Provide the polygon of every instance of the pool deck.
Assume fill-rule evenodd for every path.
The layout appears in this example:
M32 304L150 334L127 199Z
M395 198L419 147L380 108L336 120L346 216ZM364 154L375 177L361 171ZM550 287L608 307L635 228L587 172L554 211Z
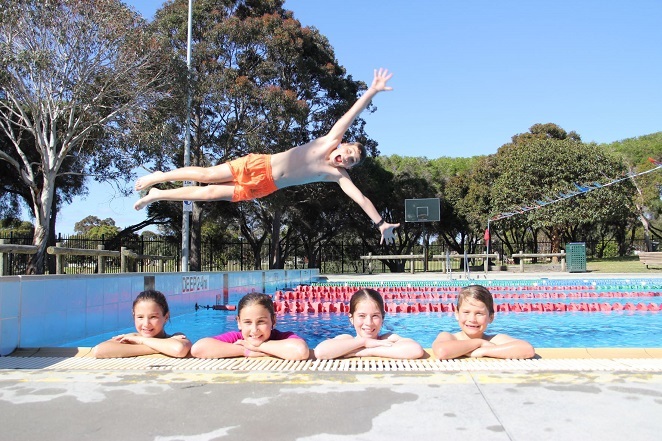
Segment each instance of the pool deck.
M177 440L370 440L410 439L479 440L569 440L576 439L623 440L653 440L659 437L662 402L662 348L602 349L538 349L534 360L468 359L441 361L432 358L404 362L367 358L324 362L313 360L293 362L268 358L219 360L175 359L157 356L101 360L91 357L89 348L25 348L0 359L0 439L15 440ZM403 275L359 276L356 280L412 280ZM529 279L535 275L519 273L513 279ZM581 279L596 276L571 274L568 278ZM354 280L354 276L343 275L341 281ZM417 272L415 280L429 280Z

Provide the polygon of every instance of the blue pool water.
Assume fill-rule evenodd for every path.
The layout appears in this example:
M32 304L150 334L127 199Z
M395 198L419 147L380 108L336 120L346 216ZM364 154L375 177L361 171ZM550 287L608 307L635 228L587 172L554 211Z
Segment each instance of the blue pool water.
M527 340L535 347L544 348L611 347L619 348L634 347L662 347L662 312L628 311L613 312L559 312L497 313L494 321L488 328L490 334L503 333ZM429 348L440 331L458 332L459 328L452 313L431 312L414 314L406 313L390 313L385 320L384 329L416 340L424 347ZM354 333L346 314L284 314L278 316L277 329L293 331L305 338L310 347L315 347L320 341L344 333ZM168 332L184 332L191 341L236 329L236 311L201 310L173 318L166 328ZM135 331L132 327L90 338L71 342L62 346L71 347L82 347L93 346L117 334Z
M601 312L497 312L494 320L487 330L489 334L503 333L529 341L534 347L552 348L612 347L617 348L640 347L662 347L662 312L626 310ZM581 302L592 303L649 304L662 305L662 279L651 279L553 280L554 279L502 281L485 281L481 283L490 289L495 296L495 304L512 303L574 303ZM440 331L456 332L460 331L453 313L446 312L423 312L419 313L387 313L383 331L395 332L404 337L412 338L428 349ZM354 334L345 313L288 313L277 315L277 328L283 331L292 331L305 338L311 348L326 339L345 333ZM183 332L192 341L236 329L236 311L218 311L210 309L201 309L173 318L166 328L168 333ZM136 331L131 327L88 338L70 342L61 346L68 347L84 347L93 346L118 334ZM437 282L382 282L383 286L457 287L460 281L441 281ZM550 289L554 292L597 293L600 297L537 298L536 295ZM518 299L498 298L507 293L518 294ZM636 296L637 292L652 293L652 296ZM443 300L445 304L456 302L453 300ZM397 303L407 303L406 299Z

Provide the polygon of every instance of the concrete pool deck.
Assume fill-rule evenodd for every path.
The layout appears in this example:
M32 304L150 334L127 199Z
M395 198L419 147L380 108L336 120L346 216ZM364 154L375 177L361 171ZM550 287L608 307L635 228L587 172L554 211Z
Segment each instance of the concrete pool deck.
M653 440L659 437L662 402L662 348L537 349L538 358L531 360L510 360L466 359L442 362L431 358L406 362L363 359L293 362L271 359L196 360L161 357L97 360L91 357L88 348L23 348L0 360L0 439L21 441L45 438L50 440L258 440L377 440L429 438L451 440L569 440L581 438L607 440ZM338 276L341 281L412 280L410 275L399 274L399 278L380 276ZM512 279L529 279L536 276L529 274L506 275ZM416 273L415 280L441 280L439 276L428 278ZM568 278L582 279L596 276L571 274ZM623 274L600 277L624 278ZM559 278L555 273L541 276Z
M197 360L160 357L96 360L89 356L89 348L19 350L15 355L0 358L0 437L14 441L39 439L60 440L248 440L265 438L271 440L396 440L434 437L449 440L556 440L561 439L656 440L660 429L659 417L662 406L662 349L590 350L537 350L540 358L532 360L459 360L448 363L449 369L414 369L419 363L385 365L377 360L345 360L313 370L300 368L305 363L268 359Z

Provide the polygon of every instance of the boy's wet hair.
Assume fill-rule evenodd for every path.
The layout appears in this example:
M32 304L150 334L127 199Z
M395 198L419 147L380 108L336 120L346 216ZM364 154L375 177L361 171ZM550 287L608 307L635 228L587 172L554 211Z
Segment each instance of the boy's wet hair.
M138 294L133 303L132 307L132 311L134 310L137 303L144 301L152 301L156 303L161 309L164 317L169 313L169 307L165 295L159 291L155 290L145 290Z
M349 314L353 315L356 309L358 304L362 301L368 299L374 301L378 305L383 319L385 313L384 302L382 297L379 292L373 289L362 289L355 292L350 299Z
M355 146L358 148L360 156L358 161L355 166L357 166L361 165L365 160L367 156L367 153L365 148L363 144L359 142L355 142L351 143L347 143Z
M488 310L489 315L492 316L494 315L494 306L493 297L489 290L484 287L480 285L470 285L463 287L458 296L457 303L457 310L459 310L462 304L465 299L470 298L477 300L485 304Z
M238 303L237 312L238 319L242 310L247 307L257 304L262 306L267 309L273 321L275 317L275 310L272 298L266 294L256 292L252 292L243 296Z

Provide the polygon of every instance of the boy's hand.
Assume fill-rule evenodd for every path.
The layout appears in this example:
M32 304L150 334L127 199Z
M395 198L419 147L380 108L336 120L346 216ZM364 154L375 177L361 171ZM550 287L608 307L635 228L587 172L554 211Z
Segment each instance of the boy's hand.
M392 87L386 86L386 82L391 78L393 74L388 72L388 70L383 68L378 69L380 70L375 69L374 74L373 82L371 88L377 91L390 91L394 89Z
M386 222L379 227L381 235L380 245L384 243L389 244L395 242L395 238L393 230L401 225L399 223L395 224L387 223Z
M381 340L373 338L367 338L365 342L365 347L366 349L370 348L381 347L391 347L392 343L386 340Z

